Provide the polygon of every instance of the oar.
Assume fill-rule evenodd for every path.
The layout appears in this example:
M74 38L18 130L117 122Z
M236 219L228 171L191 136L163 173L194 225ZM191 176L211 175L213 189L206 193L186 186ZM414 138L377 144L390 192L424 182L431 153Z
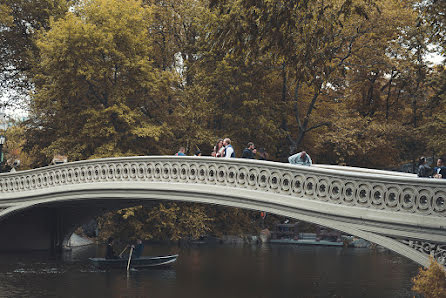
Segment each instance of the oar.
M125 251L126 251L129 246L130 245L126 245L126 246L119 255L120 258Z
M128 258L127 272L129 271L131 259L133 251L133 245L130 250L129 259Z

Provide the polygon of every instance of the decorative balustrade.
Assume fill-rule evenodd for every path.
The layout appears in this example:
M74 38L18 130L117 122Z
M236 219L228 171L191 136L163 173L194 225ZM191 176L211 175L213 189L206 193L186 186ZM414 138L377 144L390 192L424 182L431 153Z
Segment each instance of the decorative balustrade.
M446 180L426 179L400 176L382 175L375 173L353 172L315 167L298 166L280 163L241 159L221 159L201 157L187 157L156 156L152 157L139 157L113 158L83 161L0 175L0 200L15 197L26 197L30 191L40 190L86 183L119 182L128 181L146 183L156 182L177 183L189 183L213 185L271 193L320 201L343 205L397 212L414 213L422 215L431 215L444 217L446 213Z

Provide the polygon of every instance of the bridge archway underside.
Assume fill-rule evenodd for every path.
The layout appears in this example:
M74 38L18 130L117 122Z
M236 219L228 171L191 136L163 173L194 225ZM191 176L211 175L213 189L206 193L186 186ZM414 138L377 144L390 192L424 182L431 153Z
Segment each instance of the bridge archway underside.
M347 171L339 167L309 167L253 160L180 157L136 157L92 160L65 164L27 171L0 175L0 218L37 206L90 201L115 202L154 200L173 200L222 205L269 212L330 227L365 239L393 250L425 266L429 263L428 255L432 255L444 264L446 257L446 182L435 179L421 179L384 171Z

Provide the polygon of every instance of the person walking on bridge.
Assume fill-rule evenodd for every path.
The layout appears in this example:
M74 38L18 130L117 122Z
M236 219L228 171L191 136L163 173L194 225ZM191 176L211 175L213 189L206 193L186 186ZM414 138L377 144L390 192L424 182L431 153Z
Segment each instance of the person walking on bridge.
M306 152L307 151L303 151L289 157L288 160L290 164L296 164L310 166L312 165L312 161L310 157Z
M439 178L446 179L446 167L444 162L444 158L443 157L439 157L437 161L437 165L434 169L434 173L433 177L435 178Z
M256 153L256 149L253 142L249 142L247 146L248 147L244 149L242 154L242 158L254 159L254 157Z
M185 152L185 148L184 147L180 147L179 150L175 155L176 156L186 156Z
M225 147L224 158L235 158L235 152L231 144L231 140L229 138L225 138L223 142L223 144Z
M425 157L420 157L419 161L418 174L417 172L418 177L424 177L426 178L431 177L432 173L432 168L428 167L430 166L428 165Z
M268 160L268 154L265 149L265 147L264 149L263 147L259 149L259 160Z

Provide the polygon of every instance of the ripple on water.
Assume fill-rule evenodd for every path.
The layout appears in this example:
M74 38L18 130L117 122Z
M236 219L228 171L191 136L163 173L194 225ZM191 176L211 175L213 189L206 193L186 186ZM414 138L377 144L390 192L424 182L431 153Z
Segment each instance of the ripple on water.
M22 268L18 268L13 271L14 273L25 274L61 274L67 272L64 270L59 269L61 268L48 268L32 269Z

